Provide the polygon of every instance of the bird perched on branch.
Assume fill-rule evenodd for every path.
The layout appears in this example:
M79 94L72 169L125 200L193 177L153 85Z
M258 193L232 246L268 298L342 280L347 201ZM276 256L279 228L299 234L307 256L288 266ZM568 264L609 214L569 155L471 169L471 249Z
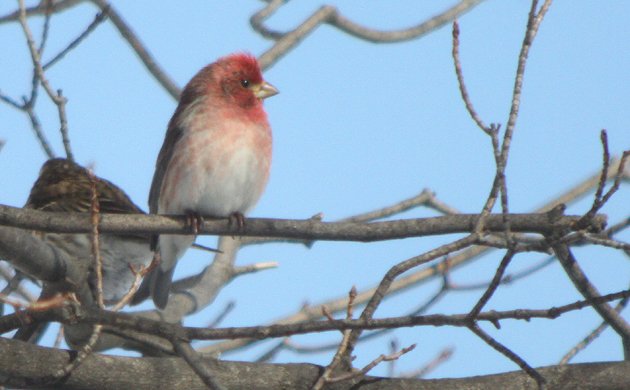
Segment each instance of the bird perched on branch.
M144 212L132 202L122 190L112 183L93 175L85 168L67 159L57 158L46 161L40 171L39 176L32 188L24 208L55 212L77 212L86 213L91 211L93 187L96 191L101 213L132 214ZM130 289L135 277L129 266L146 266L151 262L153 254L150 248L150 237L141 235L128 235L100 234L99 238L102 267L103 299L106 305L116 304ZM87 279L94 301L96 301L96 280L95 263L90 234L74 234L43 232L33 233L65 254L69 261L87 273ZM36 342L43 332L46 324L34 323L26 325L19 329L14 338L25 341ZM45 283L38 301L45 301L68 287L63 283Z
M257 59L250 54L238 53L223 57L202 69L191 79L182 92L179 103L168 125L164 142L158 156L149 197L150 212L162 214L188 214L194 234L200 215L219 217L234 217L242 225L244 214L254 206L263 192L269 177L272 151L272 133L261 100L279 93L277 89L264 80ZM148 287L157 307L164 308L167 303L176 262L194 241L194 235L160 235L157 246L161 259L160 265L144 283L142 289Z
M47 211L62 212L91 212L92 183L94 183L100 207L100 213L132 214L145 213L135 205L123 191L111 182L90 174L87 169L67 159L56 158L47 161L42 167L38 178L31 189L25 208ZM103 270L103 296L105 304L114 304L128 292L134 279L134 275L128 266L148 265L152 258L149 236L130 235L99 234ZM60 249L70 258L82 260L91 267L90 280L92 287L96 285L93 267L93 258L90 234L77 234L43 233L36 233L51 244Z

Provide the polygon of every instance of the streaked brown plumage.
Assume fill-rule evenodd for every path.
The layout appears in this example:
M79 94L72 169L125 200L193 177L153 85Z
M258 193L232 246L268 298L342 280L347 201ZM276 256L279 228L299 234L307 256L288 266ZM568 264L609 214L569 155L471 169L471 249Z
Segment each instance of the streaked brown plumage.
M91 207L92 186L90 177L87 169L69 160L57 158L49 160L42 166L39 176L32 188L25 207L44 211L65 212L89 212ZM152 258L148 236L140 236L100 234L100 247L103 266L103 296L106 304L112 304L119 300L130 288L134 277L127 264L139 265L148 265ZM127 214L144 213L122 190L109 181L94 176L101 213L114 213ZM90 236L85 234L36 233L50 243L63 251L71 258L89 262L91 270L93 263ZM93 275L89 280L95 285Z

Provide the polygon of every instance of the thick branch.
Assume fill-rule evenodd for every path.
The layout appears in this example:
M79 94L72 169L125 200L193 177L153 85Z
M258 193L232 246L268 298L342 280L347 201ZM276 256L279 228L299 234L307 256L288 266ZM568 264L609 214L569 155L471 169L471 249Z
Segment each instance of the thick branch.
M205 385L181 358L138 358L92 355L64 381L63 386L67 389L153 389L159 388L178 389L206 389ZM208 357L207 362L217 374L217 379L230 388L278 389L282 388L307 389L315 382L322 371L323 367L307 364L271 364L216 361ZM0 369L3 385L25 388L32 384L31 379L51 374L58 367L67 363L72 352L40 347L13 340L0 338ZM555 389L594 388L622 388L630 382L630 361L609 363L595 363L542 368L538 370ZM535 388L535 383L524 373L519 371L497 375L452 379L430 380L365 377L353 388L374 390L383 389L391 390L416 388L445 390L467 388ZM333 389L348 388L352 383L344 382L327 387Z
M43 281L54 282L58 282L67 278L68 273L72 274L78 271L68 266L69 262L63 253L27 232L23 230L4 226L0 226L0 258L10 260L19 269L23 272L33 277ZM78 274L75 274L75 278L78 278ZM68 279L72 279L71 275Z

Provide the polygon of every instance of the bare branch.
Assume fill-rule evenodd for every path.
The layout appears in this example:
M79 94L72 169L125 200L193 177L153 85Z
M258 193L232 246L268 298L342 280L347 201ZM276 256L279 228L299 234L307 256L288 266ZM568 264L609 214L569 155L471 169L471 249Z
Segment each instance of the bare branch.
M67 45L67 47L62 50L50 60L45 64L43 65L43 69L46 70L56 64L60 60L64 58L67 54L75 48L83 41L107 18L107 14L108 10L106 9L96 15L94 19L81 34Z
M239 276L245 274L254 273L279 267L279 263L271 261L269 262L262 262L238 267L234 267L233 271L234 277Z
M181 90L160 66L156 61L131 27L125 21L122 17L111 5L107 0L90 0L101 9L102 13L107 13L110 19L121 35L129 44L138 56L147 69L166 91L170 94L173 99L178 100Z
M442 350L436 357L419 369L411 372L406 372L399 375L402 377L416 378L420 378L424 377L442 364L450 359L453 355L454 351L454 347L449 347Z
M321 390L325 385L334 381L332 377L334 372L338 369L350 345L350 337L351 333L348 329L341 332L343 334L342 340L330 364L325 369L317 381L312 387L312 390ZM348 295L348 303L346 311L346 319L350 321L353 317L353 307L357 294L356 287L353 285ZM324 310L324 314L328 317L329 321L333 321L332 317Z
M267 69L273 65L317 28L323 24L328 24L348 34L360 39L375 43L387 43L400 42L418 38L431 32L450 22L479 4L483 0L462 0L458 4L420 24L409 28L395 31L381 31L365 27L350 20L341 14L335 7L328 5L323 6L316 11L308 18L292 31L284 33L272 31L262 25L262 21L273 13L281 5L277 0L271 3L252 17L252 27L266 38L276 39L275 45L260 56L259 60L262 69Z
M370 371L382 362L394 361L398 359L403 355L415 349L416 345L414 343L408 347L402 349L397 352L387 355L382 354L371 362L366 365L362 369L350 372L346 374L342 374L332 378L330 378L325 382L330 383L335 383L352 379L361 378L365 376Z
M464 79L459 54L459 43L460 45L459 36L460 32L457 20L456 19L453 23L452 37L453 36L452 54L454 62L455 70L462 99L469 114L478 127L489 135L491 131L484 123L474 108L469 96Z
M174 350L183 358L198 376L199 376L209 389L216 390L224 389L216 380L207 363L198 352L193 349L188 342L177 340L173 340L172 342Z
M424 264L437 258L445 256L451 253L474 244L477 238L477 234L472 234L464 238L442 246L418 256L412 258L400 263L393 267L387 272L374 292L360 316L360 320L370 320L377 308L384 298L394 280L401 274L419 265ZM361 334L361 330L353 330L349 337L348 346L345 357L348 362L357 341Z
M204 226L198 231L198 235L228 235L261 236L314 240L353 241L369 242L422 236L472 232L481 217L477 214L460 214L436 217L409 219L368 223L342 222L323 222L315 220L290 220L259 218L248 218L244 228L230 225L228 219L204 217ZM0 225L51 232L66 233L87 233L91 230L88 213L47 212L0 205ZM134 234L189 234L185 216L170 216L134 214L101 214L99 226L101 233ZM536 214L509 214L513 232L539 233L545 235L557 230L573 230L573 226L580 216L561 216L554 218L548 213ZM488 215L485 230L491 232L501 232L505 230L504 216L500 214ZM594 232L601 232L606 224L605 215L599 215L590 222L588 230Z
M533 0L528 19L526 32L518 59L518 63L513 90L512 101L502 145L501 155L502 161L507 162L512 137L518 116L519 109L525 70L529 51L536 35L540 24L551 4L551 0L546 0L538 13L536 13L537 5L537 0Z
M129 330L157 336L164 339L183 338L189 340L211 340L248 338L255 339L272 338L317 332L329 331L387 329L424 326L445 326L470 327L470 320L468 314L454 314L450 315L436 314L421 316L410 316L375 319L337 320L331 318L323 321L312 321L300 323L231 328L184 327L178 324L169 323L156 319L150 319L138 314L121 313L75 305L71 313L52 307L46 307L29 313L34 321L53 321L76 324L79 320L82 324L91 325L99 324L123 330ZM533 318L555 319L564 314L596 304L608 302L630 296L630 290L625 290L620 292L609 294L589 300L578 301L567 305L538 310L520 309L504 311L492 311L480 313L477 317L477 321L495 323L506 319L529 321ZM0 318L0 334L22 326L19 313L14 313Z
M28 17L62 12L82 2L84 0L57 0L55 1L41 1L35 6L26 8L25 12ZM19 19L20 11L17 10L6 15L0 17L0 24L18 21Z
M99 339L102 329L102 325L95 325L88 340L81 348L74 359L62 368L53 373L51 378L44 378L44 384L51 381L54 382L63 378L70 374L86 361L84 360L91 355Z
M568 364L570 360L574 358L579 352L583 350L589 345L596 339L597 339L602 332L607 329L609 325L607 321L603 321L599 326L590 333L564 356L559 363L561 365ZM629 301L627 297L621 300L616 306L614 310L619 313L625 308Z
M73 160L73 155L70 146L68 135L68 128L65 107L67 99L62 96L61 89L55 93L48 81L41 63L40 53L36 47L33 37L26 18L26 12L24 4L24 0L19 0L19 21L27 41L27 45L29 49L37 78L53 103L57 106L60 123L60 130L68 159Z
M142 378L143 388L149 389L164 388L177 390L203 388L204 384L185 361L179 358L167 357L152 359L94 355L64 381L66 387L98 390L138 388L138 378ZM265 365L240 362L217 361L207 358L206 362L216 368L218 379L228 388L242 388L244 381L252 388L271 389L291 388L298 389L307 388L316 381L323 367L310 364ZM35 346L12 340L0 338L0 350L5 351L0 358L0 363L6 368L7 386L18 388L28 387L33 376L49 374L55 366L66 361L71 352ZM586 388L623 388L630 380L630 364L626 362L580 364L572 366L549 367L537 369L543 376L560 388L570 388L578 382ZM517 388L522 385L525 374L521 372L511 372L505 374L474 377L425 381L414 379L391 379L372 377L364 378L367 383L383 385L379 388L399 389L424 388L428 390L452 390L466 388Z
M22 111L25 111L29 118L31 122L32 128L38 141L48 158L54 158L55 154L52 149L49 142L46 137L41 126L39 119L33 108L32 104L25 104Z
M99 195L96 186L96 179L92 171L88 170L90 185L91 197L90 216L92 228L90 234L91 248L92 256L94 260L97 279L96 294L98 307L105 308L103 297L103 263L101 255L100 244L99 222L100 212ZM100 333L100 328L97 332Z
M506 269L515 254L515 252L511 250L508 250L502 260L497 269L493 278L485 292L476 304L469 314L472 321L478 315L494 293L498 287L502 279Z
M630 351L627 349L630 348L630 325L612 308L607 303L598 302L596 298L601 296L596 287L592 285L581 268L567 245L559 243L551 243L560 263L578 291L588 300L592 302L592 306L603 319L617 332L624 342L624 347L626 356L630 356Z
M586 195L598 184L599 174L593 174L565 192L537 209L536 212L547 212L560 204L566 204L580 199ZM347 306L347 301L345 297L342 297L304 308L300 312L279 319L276 323L292 323L305 321L315 318L321 318L321 307L325 306L333 312L344 310ZM442 267L427 267L394 281L390 287L389 294L403 291L411 287L441 275ZM493 248L476 246L467 249L449 258L449 269L454 269L467 264ZM203 348L206 352L211 353L239 348L252 342L245 340L234 340L219 343ZM358 294L356 302L360 304L367 302L373 294L376 288L372 287ZM617 170L620 165L619 159L613 159L611 163L611 171ZM613 179L613 175L609 173L608 180Z
M497 341L481 329L477 324L469 326L470 330L490 346L514 362L532 378L537 382L539 389L543 389L546 382L545 378L518 355L502 344Z
M4 264L0 262L0 274L7 282L7 286L3 289L2 294L8 295L15 292L19 296L29 302L33 302L37 299L30 291L22 286L20 282L23 278L25 274L19 271L15 271L11 270Z
M626 163L630 158L630 150L624 151L621 158L617 171L614 174L614 182L611 188L604 194L603 193L607 181L606 179L610 174L610 157L608 148L607 135L605 130L602 130L601 135L601 139L603 147L603 157L602 170L592 206L591 208L578 223L577 226L581 226L586 223L589 219L599 211L619 188L624 174L624 168Z

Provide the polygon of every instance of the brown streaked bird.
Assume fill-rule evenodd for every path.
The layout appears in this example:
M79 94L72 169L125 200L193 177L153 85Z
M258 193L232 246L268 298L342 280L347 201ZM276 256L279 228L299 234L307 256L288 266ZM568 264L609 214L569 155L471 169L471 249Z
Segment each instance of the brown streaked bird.
M25 208L47 211L62 212L89 212L91 208L92 180L87 169L67 159L56 158L47 161L42 167L38 178L31 189ZM129 264L136 266L140 265L147 266L152 259L149 236L100 234L100 251L103 267L103 296L105 304L110 305L120 300L129 290L135 277L129 268ZM90 234L67 234L39 232L35 233L52 245L61 250L70 258L88 262L90 271L90 283L94 288L96 284ZM101 213L133 214L144 213L119 187L104 179L94 176Z

